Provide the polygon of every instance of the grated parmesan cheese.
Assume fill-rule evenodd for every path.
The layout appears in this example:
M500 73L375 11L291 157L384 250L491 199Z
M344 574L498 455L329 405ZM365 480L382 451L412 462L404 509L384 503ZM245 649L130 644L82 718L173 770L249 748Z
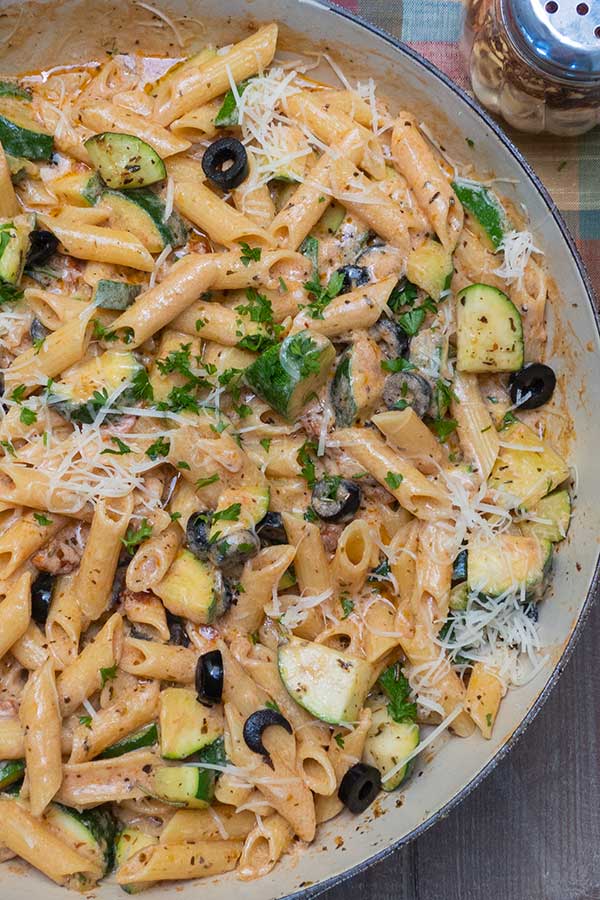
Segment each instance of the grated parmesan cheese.
M520 285L524 277L526 268L532 253L544 253L534 243L532 234L528 231L517 231L513 230L505 234L499 248L504 253L504 263L492 273L512 284L516 282Z

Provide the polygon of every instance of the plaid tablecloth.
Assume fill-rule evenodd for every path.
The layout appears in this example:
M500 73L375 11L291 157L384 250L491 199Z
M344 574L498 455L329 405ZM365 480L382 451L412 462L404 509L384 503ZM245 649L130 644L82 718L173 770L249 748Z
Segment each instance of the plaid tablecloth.
M600 295L600 127L580 137L567 139L548 136L529 136L518 133L501 123L515 144L519 147L552 195L567 222L580 250L598 294ZM337 4L357 13L392 35L399 38L430 60L462 87L471 92L467 70L459 47L462 25L463 6L460 0L335 0Z

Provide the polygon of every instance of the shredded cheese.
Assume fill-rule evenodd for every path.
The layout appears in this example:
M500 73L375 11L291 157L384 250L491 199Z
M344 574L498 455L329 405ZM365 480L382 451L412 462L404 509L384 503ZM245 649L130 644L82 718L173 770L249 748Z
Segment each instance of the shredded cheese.
M526 268L532 253L544 253L534 243L532 234L528 231L517 231L513 230L505 234L499 248L503 252L504 258L503 264L492 272L510 283L521 284L525 274Z

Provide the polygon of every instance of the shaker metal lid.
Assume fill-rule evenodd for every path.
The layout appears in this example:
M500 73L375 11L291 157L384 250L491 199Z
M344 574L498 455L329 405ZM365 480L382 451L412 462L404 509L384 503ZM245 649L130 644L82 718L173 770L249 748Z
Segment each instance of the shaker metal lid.
M533 56L538 67L554 77L581 82L600 79L600 0L501 0L501 10L508 33L517 47L528 59Z

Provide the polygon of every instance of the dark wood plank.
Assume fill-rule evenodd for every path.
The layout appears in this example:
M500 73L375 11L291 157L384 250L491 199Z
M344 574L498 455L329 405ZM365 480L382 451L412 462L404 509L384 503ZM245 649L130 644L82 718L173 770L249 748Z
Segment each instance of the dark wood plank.
M405 900L600 900L600 703L600 669L597 645L600 632L600 605L595 606L572 658L549 700L511 754L459 808L413 843L355 879L322 895L328 900L391 900L396 897Z

